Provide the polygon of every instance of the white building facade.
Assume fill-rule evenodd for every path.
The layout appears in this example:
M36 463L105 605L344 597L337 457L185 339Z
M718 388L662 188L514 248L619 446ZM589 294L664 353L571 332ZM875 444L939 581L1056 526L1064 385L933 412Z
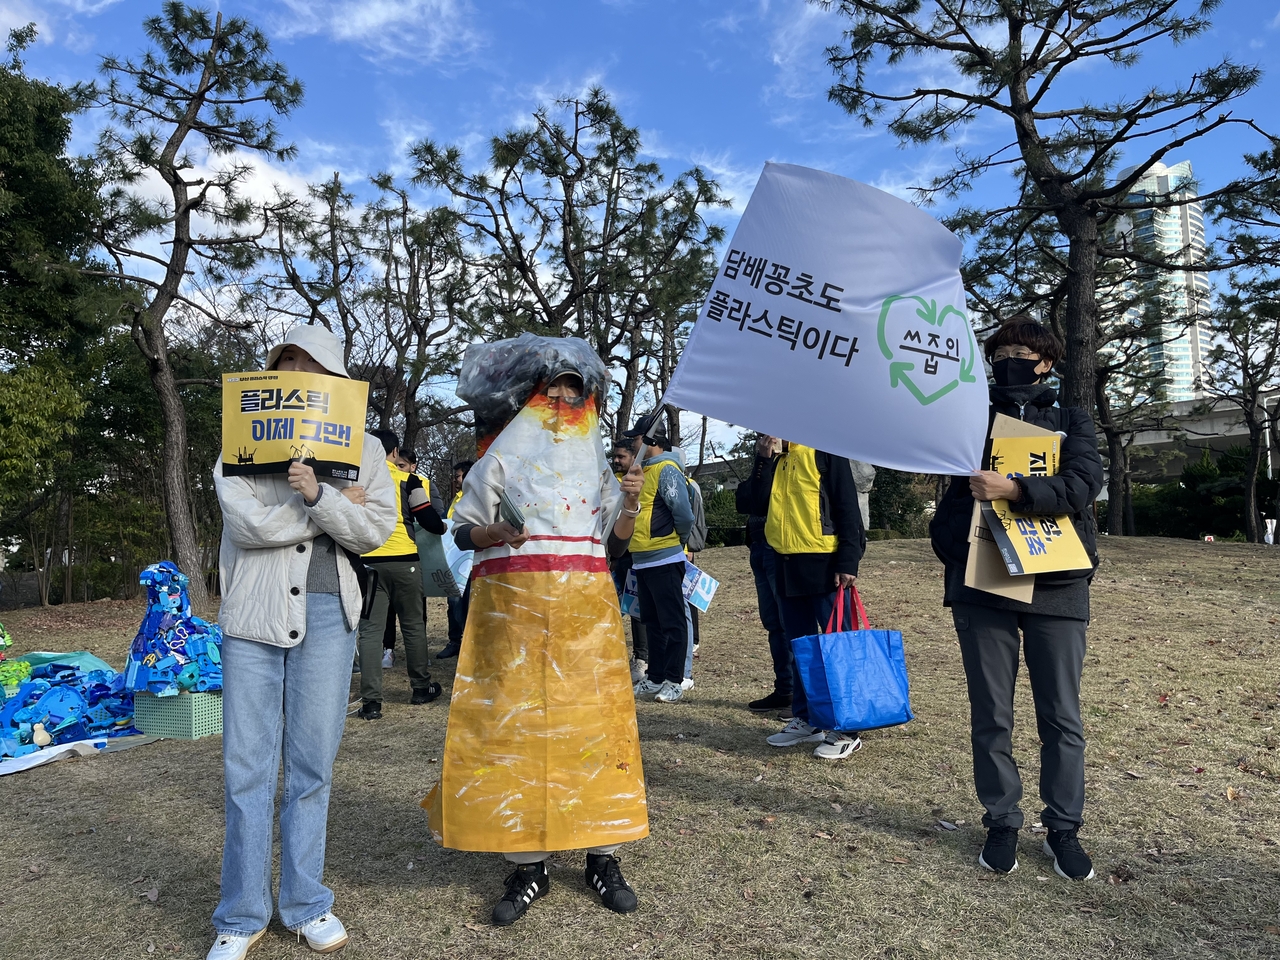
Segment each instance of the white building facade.
M1117 220L1115 234L1130 245L1148 249L1165 259L1190 265L1204 262L1206 250L1203 206L1196 196L1191 161L1183 161L1170 165L1155 163L1135 184L1129 199L1138 204L1146 198L1173 206L1135 210ZM1201 317L1209 304L1210 283L1205 272L1188 270L1168 273L1164 296L1168 323L1151 342L1151 361L1168 379L1167 398L1174 402L1198 399L1201 395L1195 386L1203 371L1203 358L1210 345ZM1119 173L1122 179L1134 170L1130 168Z

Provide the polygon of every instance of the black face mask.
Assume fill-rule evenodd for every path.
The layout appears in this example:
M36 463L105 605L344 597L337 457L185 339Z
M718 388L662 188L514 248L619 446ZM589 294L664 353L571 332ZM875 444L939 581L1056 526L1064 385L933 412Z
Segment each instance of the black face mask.
M1041 375L1036 372L1036 367L1043 361L1036 359L1014 358L1006 358L992 362L993 375L996 385L1003 387L1031 385L1039 380Z

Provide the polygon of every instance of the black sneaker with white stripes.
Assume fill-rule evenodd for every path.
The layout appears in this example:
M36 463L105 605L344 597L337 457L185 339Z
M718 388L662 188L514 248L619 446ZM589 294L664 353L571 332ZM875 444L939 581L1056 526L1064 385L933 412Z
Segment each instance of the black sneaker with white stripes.
M533 901L545 895L549 888L549 875L544 861L537 863L517 866L515 870L506 880L506 892L493 911L492 918L495 925L502 926L510 925L523 916Z
M588 854L585 872L586 882L600 897L604 906L617 913L633 913L639 905L635 892L622 875L618 859L611 855L598 855Z

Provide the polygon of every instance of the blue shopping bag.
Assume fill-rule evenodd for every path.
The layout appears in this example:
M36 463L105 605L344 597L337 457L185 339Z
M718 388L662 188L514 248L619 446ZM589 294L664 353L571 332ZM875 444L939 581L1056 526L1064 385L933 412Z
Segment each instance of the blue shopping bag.
M821 729L859 731L902 724L914 718L909 703L909 688L901 632L872 629L856 588L851 588L855 612L853 630L844 630L843 616L846 600L844 590L840 592L824 633L793 639L792 646L797 672L808 700L810 724ZM858 616L867 629L858 629Z

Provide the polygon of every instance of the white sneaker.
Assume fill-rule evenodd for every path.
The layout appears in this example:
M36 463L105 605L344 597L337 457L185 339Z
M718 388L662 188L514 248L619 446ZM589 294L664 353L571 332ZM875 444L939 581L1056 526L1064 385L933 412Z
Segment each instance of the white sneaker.
M243 960L249 950L266 932L265 928L252 935L243 935L231 933L219 934L207 955L206 960Z
M644 659L632 658L630 666L630 675L633 685L646 678L648 664Z
M647 698L652 697L662 690L663 685L657 684L653 682L646 677L642 679L634 685L633 690L634 695L638 698L642 697Z
M803 743L823 740L825 736L823 732L800 718L793 718L783 730L766 738L767 744L777 747L789 747Z
M394 654L392 649L385 649L382 659L382 667L385 669L391 669L394 664Z
M837 760L846 758L861 748L862 744L859 737L837 732L827 731L821 743L814 749L814 756L824 759Z
M690 677L686 677L681 682L680 687L682 691L687 691L693 689L695 685L695 681Z
M305 937L311 949L321 953L330 953L340 949L348 943L349 936L342 922L331 913L327 913L302 926L295 932L301 937Z
M672 703L682 699L684 689L682 685L669 681L664 681L655 697L656 702Z

